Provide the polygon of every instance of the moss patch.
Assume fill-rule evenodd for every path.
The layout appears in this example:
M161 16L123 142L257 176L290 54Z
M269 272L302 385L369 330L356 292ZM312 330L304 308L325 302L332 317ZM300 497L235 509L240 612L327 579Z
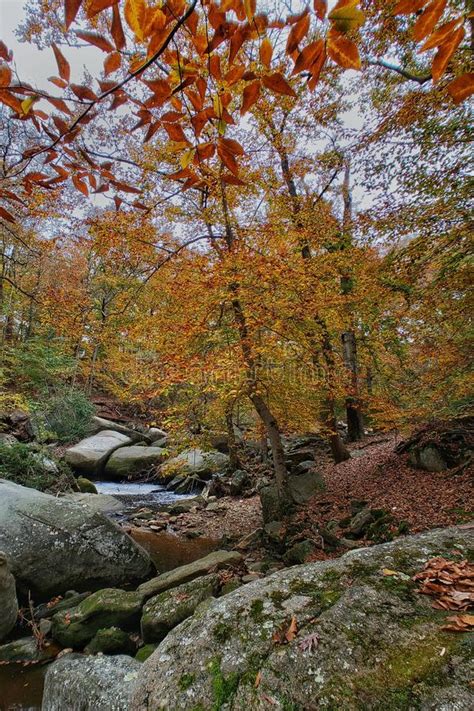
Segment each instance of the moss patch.
M180 677L179 681L179 685L180 689L184 691L188 689L193 684L195 679L195 675L186 673Z
M220 711L223 705L231 700L235 694L237 690L241 675L234 671L225 677L222 672L219 658L214 658L209 662L208 666L212 679L212 686L215 700L212 709L214 711Z

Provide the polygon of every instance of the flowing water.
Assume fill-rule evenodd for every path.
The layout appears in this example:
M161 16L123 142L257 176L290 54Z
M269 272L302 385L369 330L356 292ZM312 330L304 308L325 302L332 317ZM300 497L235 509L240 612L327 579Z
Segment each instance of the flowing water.
M201 558L217 548L219 542L208 538L186 539L169 532L156 533L145 529L136 529L133 533L133 539L147 550L159 573L169 570ZM33 665L24 667L18 664L0 665L0 711L40 711L41 703L46 665ZM163 505L170 504L178 500L189 498L189 495L178 495L155 483L146 483L95 481L95 485L100 494L107 494L115 496L124 502L124 511L142 507L158 509Z

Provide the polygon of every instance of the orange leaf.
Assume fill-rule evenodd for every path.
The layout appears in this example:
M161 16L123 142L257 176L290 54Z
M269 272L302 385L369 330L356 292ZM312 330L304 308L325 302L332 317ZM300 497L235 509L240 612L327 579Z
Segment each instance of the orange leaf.
M287 82L282 75L283 74L277 72L271 75L263 77L262 81L265 87L269 89L275 93L296 97L296 94L292 88Z
M244 186L245 184L246 183L236 176L230 173L223 173L221 177L223 182L227 183L228 184L239 186Z
M15 223L15 218L6 210L1 206L0 207L0 217L6 220L11 223Z
M87 16L90 18L94 16L104 10L114 5L118 4L119 0L91 0L89 4L86 9Z
M120 68L121 64L121 56L119 52L113 52L107 56L104 62L104 71L106 76Z
M72 175L72 181L77 190L79 191L87 197L88 197L89 194L87 186L78 176L74 175L73 177Z
M305 47L299 55L296 61L292 74L292 76L311 67L317 60L321 53L324 53L325 49L325 44L322 38L311 43Z
M118 50L122 49L126 46L126 41L121 21L120 13L118 5L114 5L113 8L112 20L111 29L111 34L114 40L115 45Z
M266 68L270 68L271 61L273 53L273 47L271 42L269 38L265 37L262 41L260 47L259 53L260 61Z
M141 190L125 183L114 180L109 181L119 190L130 193L139 194L141 193Z
M289 627L285 634L285 637L288 642L291 642L295 637L297 633L297 622L296 617L293 616L290 623Z
M361 70L361 64L358 49L355 43L350 40L345 36L333 28L328 31L327 46L328 55L340 66L346 69L352 69Z
M314 0L314 9L317 16L321 21L325 18L327 11L327 0Z
M18 98L11 94L7 91L3 89L0 89L0 101L8 106L13 109L16 113L21 114L22 112L21 103Z
M465 73L448 84L447 89L450 95L456 104L460 104L466 99L474 93L474 73Z
M238 165L233 152L229 151L220 138L217 147L217 151L218 155L222 162L230 171L232 173L237 176L238 174Z
M4 88L9 86L11 81L12 74L10 68L3 60L0 64L0 87Z
M290 54L297 48L299 43L306 35L309 29L310 23L310 17L309 13L305 13L293 26L288 36L286 48L286 52Z
M401 0L395 7L393 11L394 16L395 15L410 14L418 12L421 9L427 4L428 0Z
M83 40L89 44L97 47L103 51L109 53L115 50L114 49L113 45L103 36L95 32L85 31L76 31L76 36Z
M413 36L416 41L420 41L426 37L431 33L437 22L443 13L447 3L447 0L432 0L425 9L417 20L413 28Z
M429 50L442 44L447 40L452 31L456 28L460 21L460 19L458 18L445 23L432 34L426 41L422 46L419 51L420 53Z
M447 67L452 56L463 39L465 35L464 27L461 27L453 33L439 48L437 53L434 58L432 66L432 71L433 81L436 82L442 77Z
M55 43L53 43L52 46L55 56L58 67L60 77L67 82L69 82L70 76L70 66L69 64Z
M139 41L144 41L145 36L144 34L147 12L146 13L147 7L145 0L125 0L124 16L128 25Z
M261 86L260 81L257 80L246 86L243 92L243 100L241 110L241 115L244 115L255 103L258 99L261 90Z
M319 80L322 70L327 58L326 49L324 44L321 54L317 58L314 64L310 67L311 77L308 82L308 87L310 91L313 91L317 84Z
M65 25L67 30L75 19L78 11L82 3L82 0L65 0Z

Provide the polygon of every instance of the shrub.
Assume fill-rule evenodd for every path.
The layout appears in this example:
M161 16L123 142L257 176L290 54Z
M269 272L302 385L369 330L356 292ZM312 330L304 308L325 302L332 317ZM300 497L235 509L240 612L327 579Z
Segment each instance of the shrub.
M46 448L34 447L20 443L16 443L9 445L0 442L0 477L21 485L52 493L73 489L77 489L74 477L69 467L63 462L58 462L54 460L50 452Z
M44 440L53 438L63 443L75 442L87 435L92 417L95 411L94 406L82 391L73 389L60 391L49 395L46 401L33 403L31 407L33 418L33 423L38 433L39 439Z

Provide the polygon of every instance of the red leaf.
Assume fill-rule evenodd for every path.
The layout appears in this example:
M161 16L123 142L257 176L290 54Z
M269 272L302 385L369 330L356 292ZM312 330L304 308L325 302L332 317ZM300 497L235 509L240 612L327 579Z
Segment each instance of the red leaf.
M67 87L67 82L57 77L52 76L48 78L48 82L49 81L55 85L60 88L64 88Z
M118 4L119 0L91 0L91 1L87 8L87 16L90 18L94 16L104 10L114 5Z
M97 97L93 91L89 88L82 85L71 84L70 87L74 93L79 99L93 102L97 100Z
M89 194L87 186L78 176L74 175L72 178L72 181L77 190L79 191L87 197L88 197Z
M430 34L444 11L448 0L432 0L417 20L413 28L413 35L416 41L420 41Z
M60 77L65 81L69 83L70 77L70 66L69 64L55 43L53 43L52 46L55 56L58 67Z
M82 3L82 0L65 0L65 25L67 30L75 19L78 11Z
M321 21L325 18L327 11L327 0L314 0L314 9L317 16Z
M55 97L47 97L47 100L57 109L70 116L72 115L72 113L66 104L63 100Z
M113 5L113 12L111 30L111 34L114 40L115 45L118 50L122 49L126 46L126 41L121 21L119 8L118 5Z
M0 64L0 87L4 88L9 86L11 82L12 75L11 71L9 67L6 63L2 62Z
M6 220L11 223L15 223L15 218L6 210L1 206L0 207L0 217Z
M120 68L121 64L121 56L119 52L113 52L107 56L104 62L104 71L106 76L116 71Z
M453 81L448 84L447 88L448 92L456 104L460 104L466 99L474 93L474 73L467 73L458 77Z

